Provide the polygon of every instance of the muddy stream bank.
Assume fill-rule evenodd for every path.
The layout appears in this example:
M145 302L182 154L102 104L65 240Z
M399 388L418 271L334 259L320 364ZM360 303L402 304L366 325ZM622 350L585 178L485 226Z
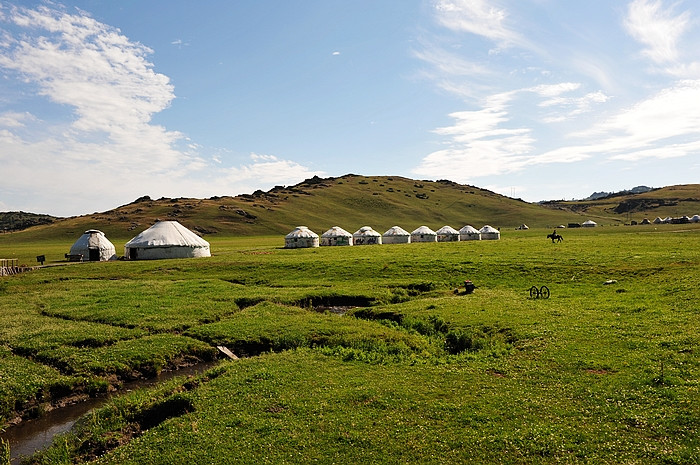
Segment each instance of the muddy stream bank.
M123 384L123 388L111 393L88 399L84 401L51 410L45 413L41 417L24 421L16 425L8 427L0 437L9 443L11 464L19 464L22 457L30 456L37 451L47 448L52 442L55 436L69 431L78 419L85 414L100 407L113 398L131 391L142 388L151 387L178 376L197 375L215 366L219 362L213 361L211 362L204 362L171 371L166 371L153 378L130 381Z

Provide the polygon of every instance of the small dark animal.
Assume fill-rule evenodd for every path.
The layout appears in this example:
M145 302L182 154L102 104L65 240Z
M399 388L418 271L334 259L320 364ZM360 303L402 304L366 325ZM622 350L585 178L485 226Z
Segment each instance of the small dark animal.
M553 233L547 235L547 238L550 238L552 241L552 243L557 242L562 242L564 237L559 234Z

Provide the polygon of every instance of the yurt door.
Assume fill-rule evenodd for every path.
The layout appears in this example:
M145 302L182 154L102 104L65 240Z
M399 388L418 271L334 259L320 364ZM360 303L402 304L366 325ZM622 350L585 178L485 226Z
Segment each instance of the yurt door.
M94 248L90 248L89 251L89 261L99 261L100 259L100 253L99 249Z

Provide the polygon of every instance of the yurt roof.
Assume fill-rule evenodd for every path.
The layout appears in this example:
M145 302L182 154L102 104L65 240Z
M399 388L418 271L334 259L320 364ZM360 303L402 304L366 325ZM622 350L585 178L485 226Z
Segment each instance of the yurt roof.
M125 244L125 247L131 248L142 247L170 247L174 246L189 247L209 247L209 243L176 221L159 221L152 226L135 237Z
M690 221L693 222L700 222L700 215L696 214L694 216L690 218Z
M85 231L76 241L71 248L71 250L79 248L88 248L97 247L101 249L114 249L114 245L107 238L103 232L95 229L91 229Z
M466 225L460 229L459 232L462 234L472 234L479 233L479 231L477 229L470 225Z
M484 233L499 233L499 231L491 226L490 225L486 225L482 227L479 232L483 234Z
M460 232L448 225L443 226L443 227L436 231L437 234L444 235L458 235L459 233Z
M598 224L594 221L592 220L588 220L584 222L583 225L596 225Z
M371 227L369 226L363 226L354 233L353 236L381 236L381 234L380 234Z
M411 233L411 235L436 235L436 232L426 226L420 226Z
M352 234L342 228L338 226L334 226L322 234L321 237L352 237Z
M410 233L404 229L398 226L393 226L382 235L385 236L410 236Z
M318 238L318 235L305 226L299 226L296 228L284 237L288 238Z

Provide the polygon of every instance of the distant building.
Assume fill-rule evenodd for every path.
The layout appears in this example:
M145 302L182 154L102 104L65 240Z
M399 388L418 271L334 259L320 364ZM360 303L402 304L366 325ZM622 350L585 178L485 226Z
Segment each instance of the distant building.
M426 226L420 226L420 227L411 232L411 243L422 242L437 242L437 233Z
M436 231L437 237L437 242L455 242L460 240L460 232L450 226L446 225Z
M354 245L367 245L382 244L382 235L369 226L364 226L356 231L353 235L353 241Z
M411 236L409 232L398 226L393 226L382 235L382 243L387 244L410 243Z
M327 231L321 235L320 242L320 246L353 246L353 238L352 234L340 227L334 226Z
M481 240L481 233L477 229L470 225L466 225L459 230L460 236L460 241Z
M305 226L298 226L291 232L285 236L285 248L308 248L319 247L319 236L315 233Z
M71 260L92 261L102 261L115 260L117 257L115 247L107 238L103 232L95 229L89 229L71 246L69 253Z
M486 225L480 229L481 239L484 240L500 240L500 231L494 228L489 225Z

